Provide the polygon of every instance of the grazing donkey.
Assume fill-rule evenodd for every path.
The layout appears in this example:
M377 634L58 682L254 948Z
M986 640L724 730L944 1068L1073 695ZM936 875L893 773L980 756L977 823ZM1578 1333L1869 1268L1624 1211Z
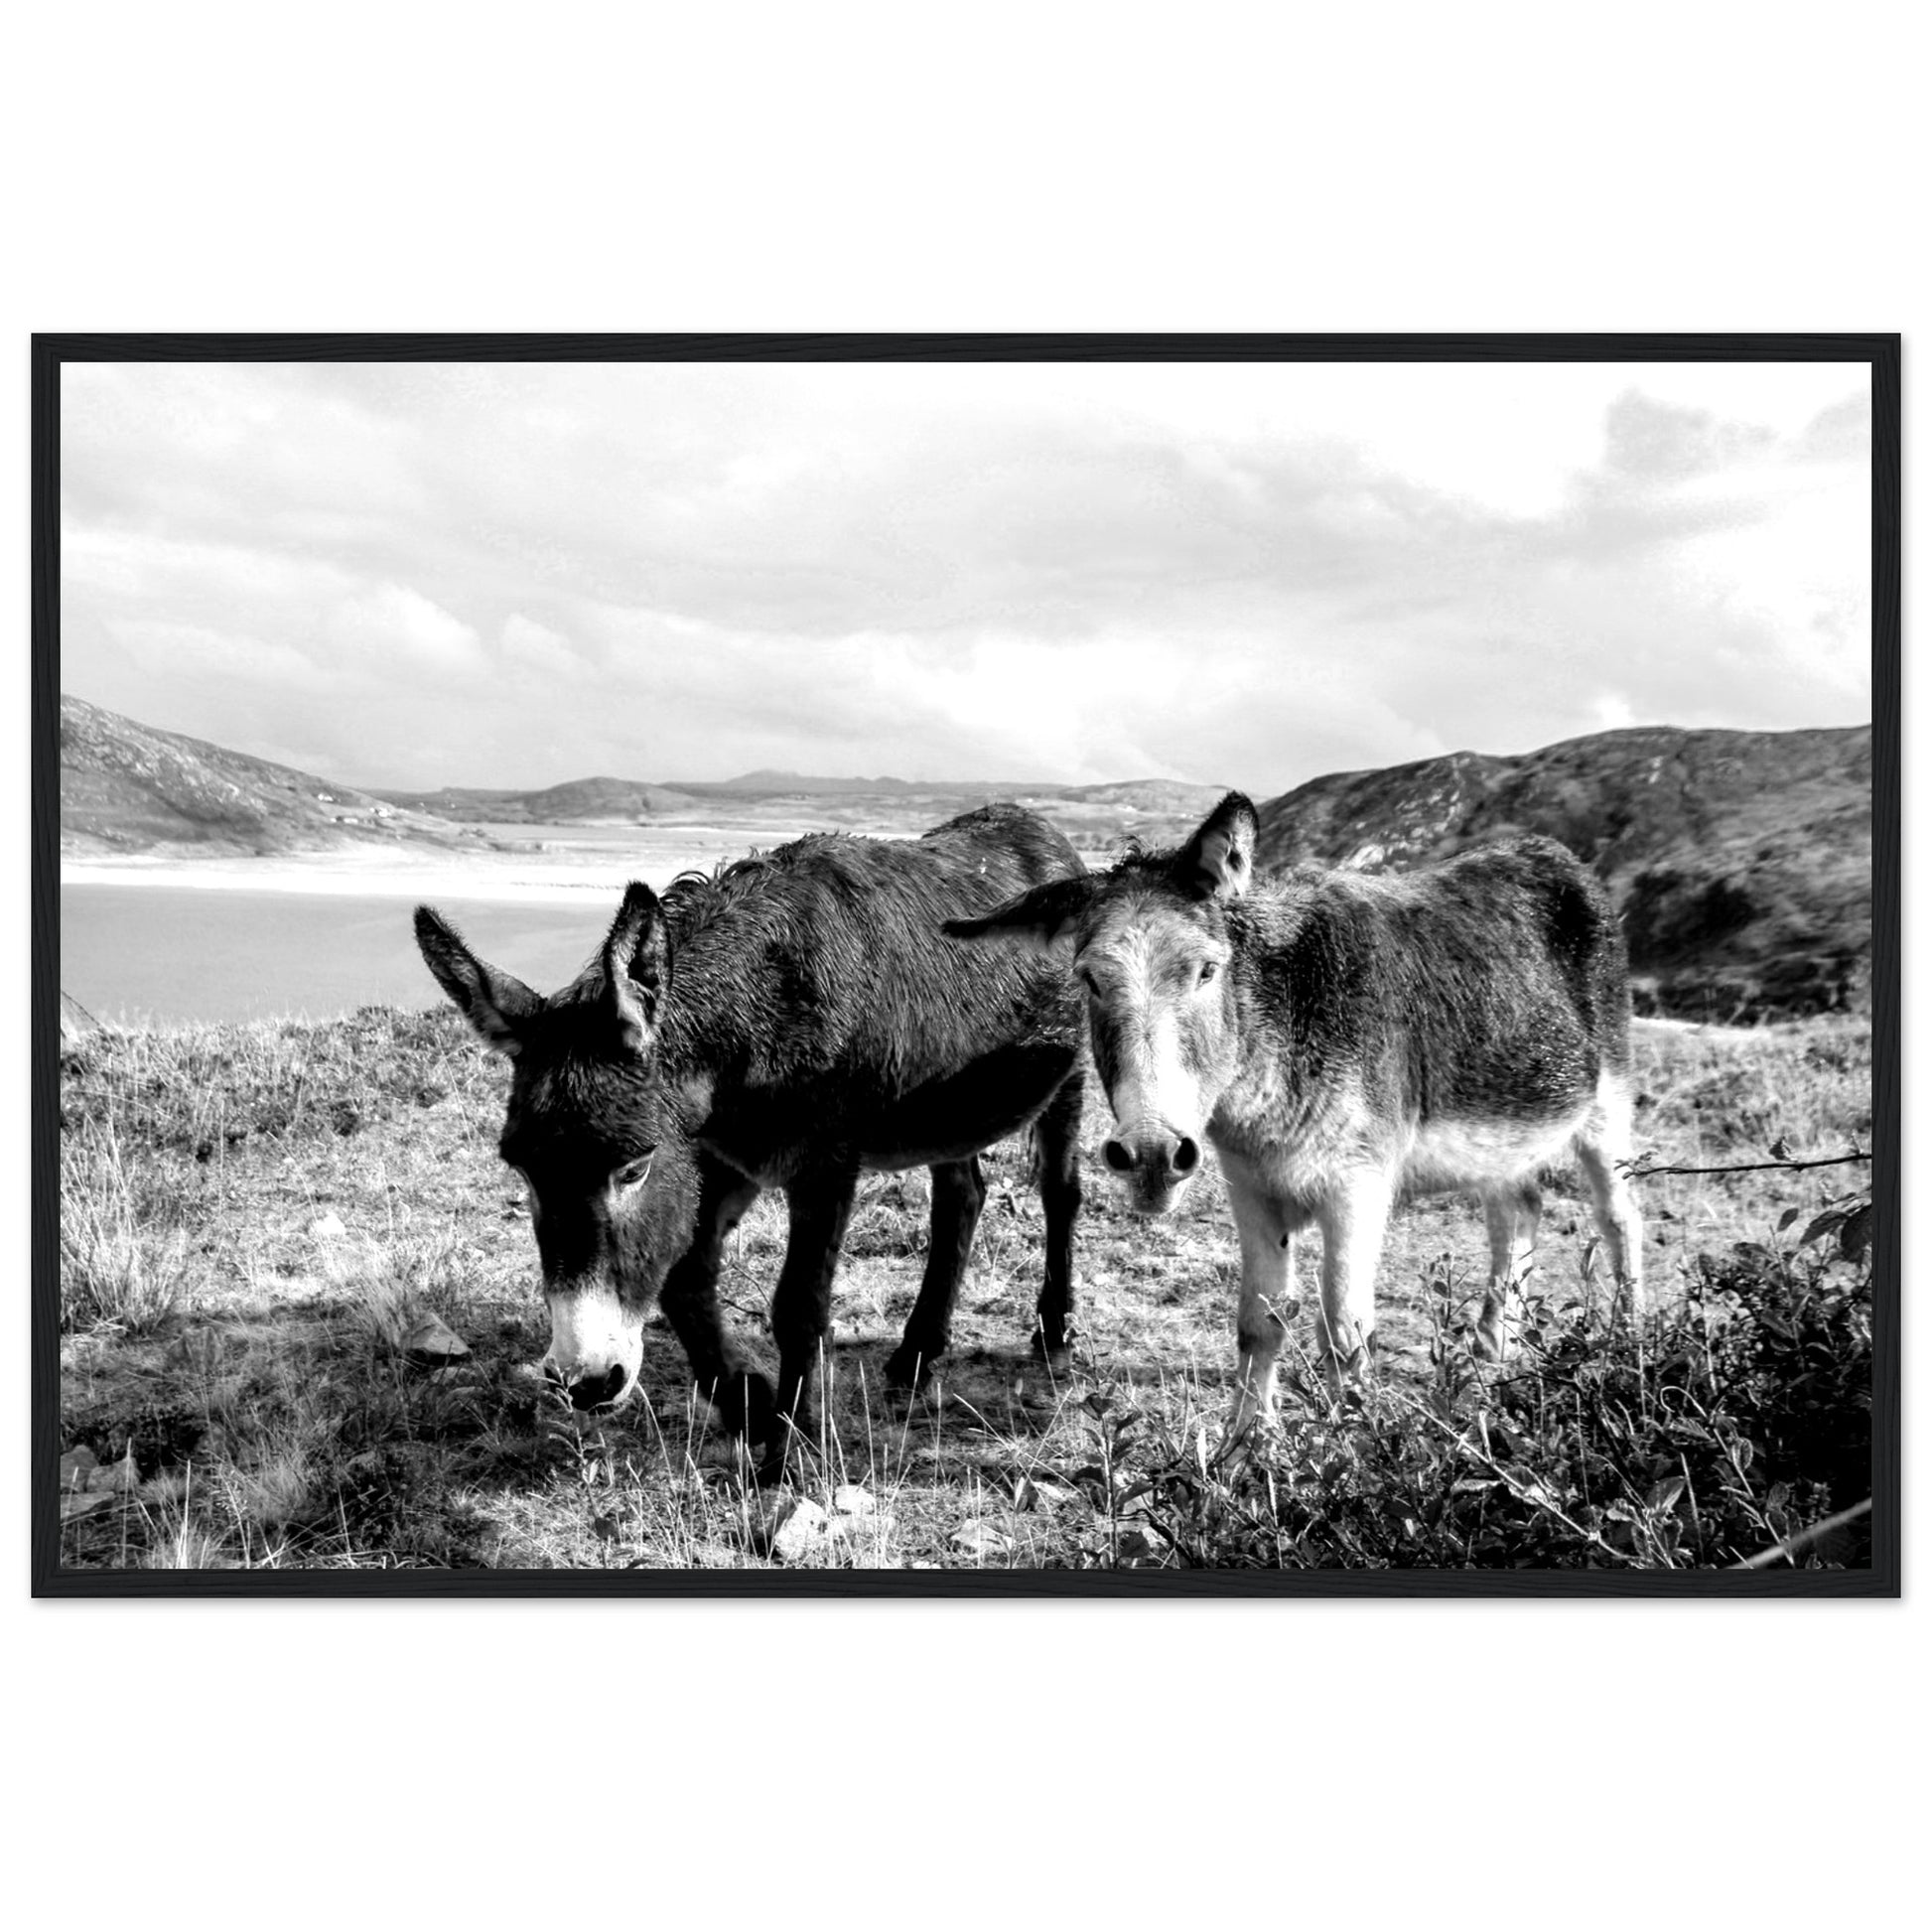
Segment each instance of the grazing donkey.
M597 961L548 1000L479 959L432 908L417 908L416 937L431 972L487 1042L512 1057L512 1077L500 1154L527 1181L552 1329L546 1369L582 1410L626 1400L640 1370L644 1318L655 1299L682 1341L697 1385L733 1430L782 1447L783 1426L808 1427L814 1369L828 1331L833 1277L861 1172L931 1167L930 1244L921 1288L887 1375L913 1386L947 1346L952 1310L986 1192L978 1153L1034 1122L1047 1244L1035 1350L1061 1369L1069 1346L1083 1071L1081 998L1060 963L947 945L941 922L1081 869L1067 841L1031 812L996 804L903 842L819 834L656 893L633 882ZM790 1232L770 1311L781 1365L778 1395L727 1345L715 1292L725 1241L762 1187L785 1190Z
M1480 1195L1488 1224L1491 1277L1476 1335L1481 1352L1498 1359L1506 1348L1510 1296L1532 1253L1541 1204L1537 1173L1575 1149L1619 1295L1640 1302L1640 1226L1619 1163L1629 1155L1629 1002L1619 928L1600 887L1568 849L1539 836L1510 839L1400 877L1306 869L1259 888L1252 881L1257 818L1248 798L1231 792L1176 853L1131 856L1106 873L1046 883L987 915L947 924L959 938L1014 932L1069 955L1088 996L1094 1058L1118 1124L1102 1155L1140 1212L1165 1213L1199 1167L1203 1135L1217 1149L1240 1237L1239 1389L1229 1439L1274 1410L1274 1377L1298 1232L1317 1224L1323 1244L1317 1341L1333 1384L1361 1368L1374 1321L1373 1280L1392 1206L1413 1195L1455 1187Z

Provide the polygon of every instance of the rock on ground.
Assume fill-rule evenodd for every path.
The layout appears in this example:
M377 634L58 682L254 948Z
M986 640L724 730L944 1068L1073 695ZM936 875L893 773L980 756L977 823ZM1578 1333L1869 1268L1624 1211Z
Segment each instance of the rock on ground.
M795 1564L827 1548L831 1540L830 1517L821 1506L806 1498L794 1499L770 1535L769 1552L775 1560Z
M416 1321L404 1334L401 1344L403 1352L414 1365L425 1367L442 1367L471 1354L469 1346L437 1316L429 1314Z

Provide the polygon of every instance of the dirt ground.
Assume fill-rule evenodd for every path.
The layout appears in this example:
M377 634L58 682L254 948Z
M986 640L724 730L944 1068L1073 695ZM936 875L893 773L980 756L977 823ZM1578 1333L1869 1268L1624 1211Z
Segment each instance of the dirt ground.
M1089 1106L1086 1207L1077 1242L1080 1340L1071 1376L1055 1382L1026 1351L1039 1277L1040 1215L1017 1142L986 1156L990 1194L948 1357L933 1388L915 1399L886 1391L881 1371L917 1289L928 1195L924 1173L867 1177L852 1221L839 1283L822 1431L780 1496L759 1488L690 1390L675 1337L652 1325L638 1398L606 1422L576 1417L547 1393L535 1368L548 1339L521 1188L493 1152L505 1075L452 1016L369 1010L345 1022L91 1036L69 1052L63 1073L63 1447L70 1450L62 1561L84 1567L1074 1566L1115 1564L1136 1547L1093 1473L1130 1410L1184 1457L1212 1452L1232 1382L1237 1247L1213 1164L1168 1218L1129 1216L1096 1158L1105 1106ZM1638 1023L1638 1144L1675 1166L1759 1160L1776 1139L1810 1156L1868 1146L1870 1036L1864 1021L1838 1018L1751 1031ZM1379 1275L1380 1376L1394 1392L1427 1388L1449 1303L1479 1294L1485 1251L1475 1206L1443 1196L1398 1214ZM1787 1209L1814 1210L1853 1183L1844 1168L1641 1181L1647 1274L1657 1305L1682 1296L1685 1262L1696 1253L1775 1240ZM721 1291L747 1352L774 1366L763 1311L785 1240L782 1200L765 1197L735 1236ZM1559 1173L1550 1188L1537 1288L1559 1307L1605 1292L1577 1178ZM469 1351L439 1368L411 1356L410 1337L434 1314ZM1319 1243L1301 1243L1305 1340Z

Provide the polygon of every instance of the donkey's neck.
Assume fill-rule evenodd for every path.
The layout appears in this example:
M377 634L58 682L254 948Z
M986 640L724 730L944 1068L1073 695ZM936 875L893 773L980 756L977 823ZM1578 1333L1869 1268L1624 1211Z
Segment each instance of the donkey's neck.
M1233 974L1238 1035L1236 1071L1218 1099L1213 1117L1217 1130L1292 1136L1297 1130L1310 1095L1318 1091L1328 1056L1343 1042L1324 1039L1320 1020L1325 982L1337 966L1316 894L1304 882L1291 881L1261 891L1229 910L1228 935L1235 952Z
M659 1062L669 1078L690 1087L702 1086L707 1094L740 1081L762 1055L768 1016L778 1004L777 971L763 931L750 928L729 909L724 915L696 926L675 950L671 991L658 1043Z
M658 1062L669 1078L687 1084L701 1080L712 1086L734 1066L742 1066L754 1044L744 1000L759 994L755 979L711 956L701 941L679 956L657 1047Z

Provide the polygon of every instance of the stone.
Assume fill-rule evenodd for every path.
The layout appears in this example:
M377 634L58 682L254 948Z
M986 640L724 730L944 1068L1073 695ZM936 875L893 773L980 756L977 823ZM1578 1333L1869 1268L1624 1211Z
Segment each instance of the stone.
M1077 1491L1059 1483L1023 1475L1016 1484L1015 1503L1016 1509L1049 1512L1082 1500Z
M420 1318L407 1329L400 1344L403 1352L411 1363L419 1367L440 1368L471 1355L470 1347L436 1315L430 1313Z
M973 1521L960 1526L950 1538L952 1545L970 1555L983 1559L1007 1555L1012 1547L1012 1539L1006 1531L998 1526L984 1521Z
M830 1539L830 1518L822 1507L808 1499L798 1498L786 1512L770 1538L770 1555L778 1561L795 1564L825 1549Z
M877 1505L870 1491L858 1484L843 1484L834 1490L831 1499L832 1510L840 1516L853 1517L871 1516L875 1513Z
M309 1225L308 1233L317 1240L337 1240L346 1236L348 1230L341 1217L330 1210Z
M104 1496L135 1491L141 1480L130 1445L126 1453L119 1461L105 1464L99 1463L92 1451L82 1447L64 1454L60 1466L60 1486L65 1497L85 1493Z

